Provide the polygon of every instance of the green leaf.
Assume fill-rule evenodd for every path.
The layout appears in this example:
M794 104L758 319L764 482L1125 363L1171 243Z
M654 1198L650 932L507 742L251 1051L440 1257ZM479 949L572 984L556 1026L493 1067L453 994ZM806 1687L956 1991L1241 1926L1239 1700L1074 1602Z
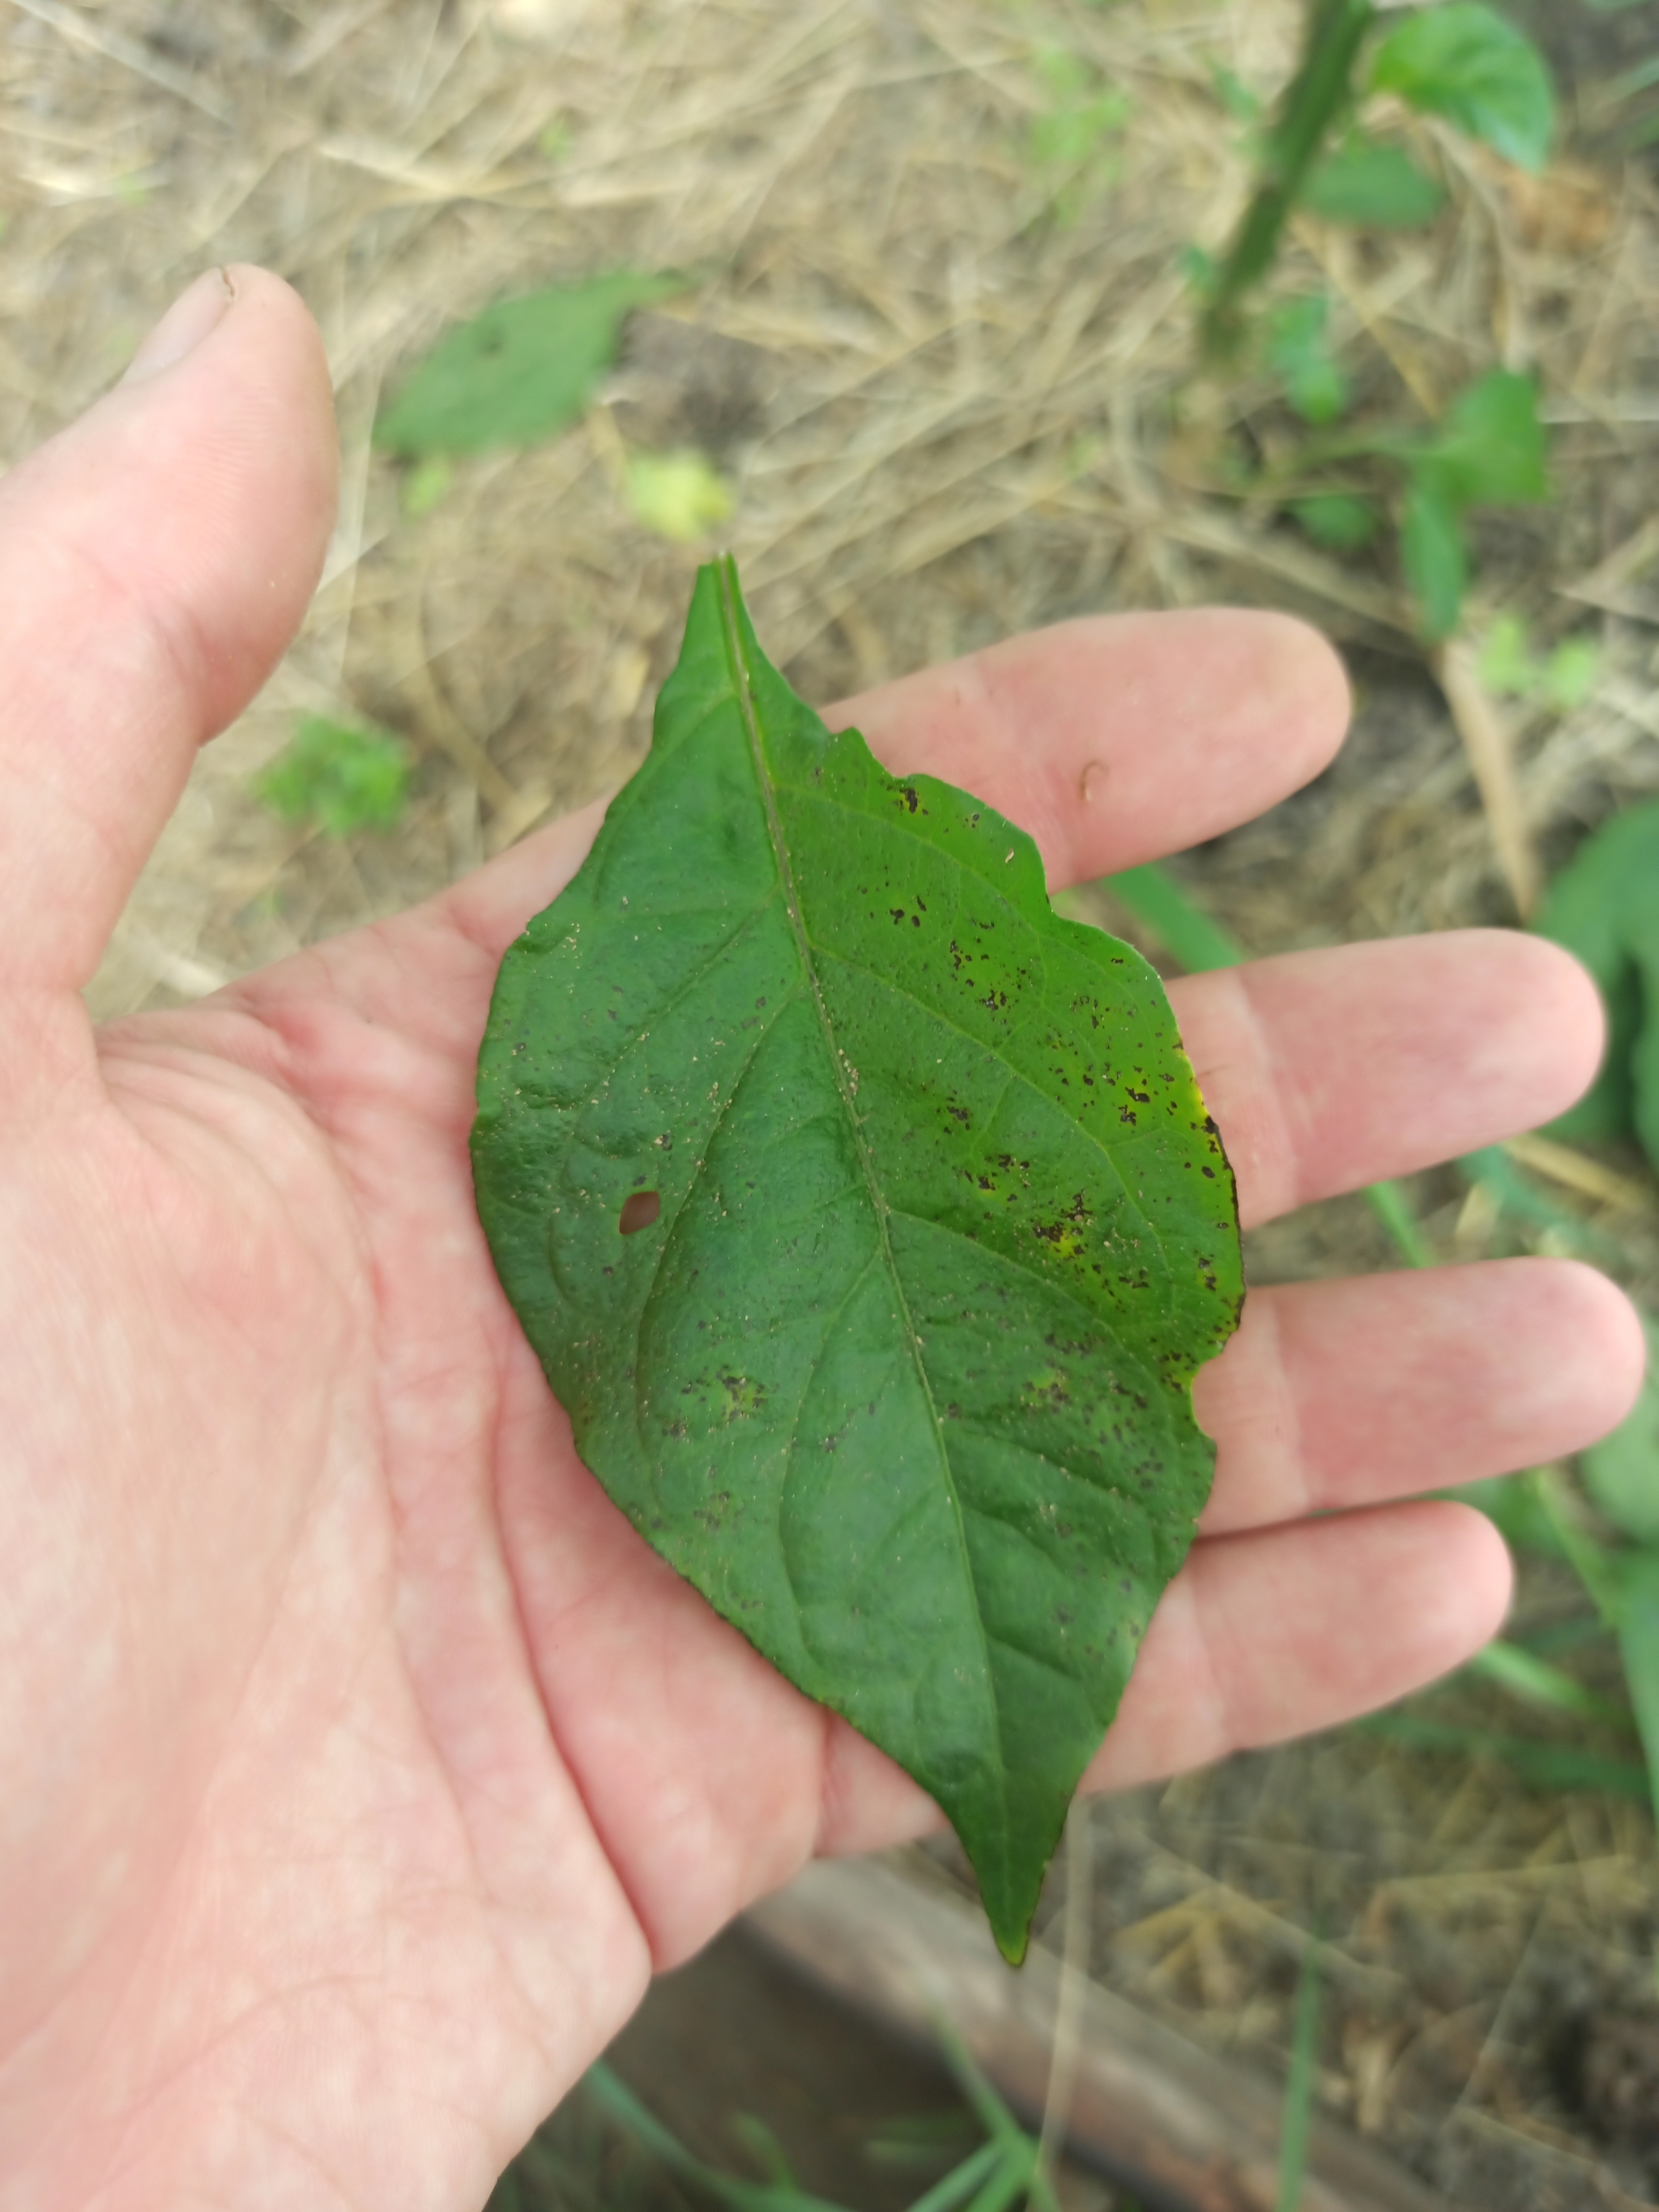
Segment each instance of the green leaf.
M1526 170L1540 172L1547 159L1555 130L1554 96L1548 66L1536 46L1510 21L1479 0L1459 0L1459 3L1407 14L1376 48L1370 70L1373 89L1394 93L1420 111L1443 117Z
M580 415L616 358L628 312L685 289L684 278L621 270L495 302L473 320L448 332L405 382L392 404L375 422L374 442L390 452L410 457L473 453L490 447L525 446L549 439Z
M409 750L401 740L383 731L339 723L317 714L302 715L293 738L258 778L256 787L263 802L285 820L311 822L328 834L343 837L367 829L387 829L396 824L407 801Z
M1572 952L1589 971L1600 988L1607 1019L1607 1038L1601 1073L1585 1097L1552 1126L1555 1135L1580 1139L1638 1133L1655 1165L1659 1165L1659 802L1650 802L1612 817L1588 839L1550 886L1533 925L1535 931Z
M1418 605L1420 629L1426 640L1438 642L1456 629L1468 579L1468 556L1459 514L1432 480L1414 471L1408 483L1401 535L1401 556L1406 575Z
M1420 228L1433 221L1445 204L1445 192L1416 164L1406 149L1356 133L1312 169L1302 190L1302 204L1327 220L1365 228L1396 229Z
M1581 1455L1580 1469L1585 1490L1600 1511L1625 1534L1640 1544L1659 1545L1659 1329L1650 1316L1644 1316L1648 1342L1648 1370L1642 1390L1631 1413L1619 1427Z
M1295 520L1316 544L1336 551L1361 550L1376 538L1381 519L1372 501L1351 495L1333 493L1315 495L1296 501L1289 511Z
M1427 443L1419 449L1413 464L1419 475L1431 480L1444 502L1457 510L1476 504L1522 504L1550 499L1546 429L1539 418L1537 386L1530 377L1498 369L1481 378L1458 394Z
M1307 422L1318 426L1334 421L1346 410L1350 392L1346 376L1331 353L1328 340L1328 301L1322 295L1309 295L1279 304L1267 319L1267 340L1269 365L1283 382L1289 404Z
M693 543L732 515L735 505L730 487L702 454L691 449L658 453L641 451L629 454L626 467L626 493L630 511L645 527L673 542Z
M851 731L833 738L763 658L726 560L700 572L679 664L659 699L653 752L611 808L587 863L502 962L481 1057L474 1155L478 1206L501 1277L592 1469L637 1529L800 1689L837 1711L915 1776L951 1818L975 1868L998 1942L1017 1959L1072 1796L1116 1707L1153 1605L1185 1556L1212 1474L1213 1448L1192 1418L1190 1382L1235 1327L1243 1285L1231 1178L1154 971L1126 945L1050 912L1036 847L988 806L929 778L890 775Z

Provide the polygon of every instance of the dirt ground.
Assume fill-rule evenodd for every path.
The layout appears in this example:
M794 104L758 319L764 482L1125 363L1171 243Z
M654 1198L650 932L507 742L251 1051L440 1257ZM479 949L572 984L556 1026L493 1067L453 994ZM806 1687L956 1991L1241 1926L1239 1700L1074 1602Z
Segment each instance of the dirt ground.
M641 756L700 550L651 537L618 489L628 449L696 445L724 470L736 500L729 531L763 638L804 695L823 702L1011 632L1090 610L1223 600L1289 607L1329 630L1349 655L1358 716L1345 754L1307 793L1176 866L1236 936L1258 951L1516 916L1469 761L1382 556L1338 562L1225 485L1229 447L1282 453L1293 428L1266 380L1194 380L1182 249L1220 241L1245 189L1248 148L1216 96L1218 69L1270 95L1289 66L1299 11L1285 0L0 0L0 461L17 459L105 388L174 290L213 260L258 258L295 281L322 324L337 382L345 491L324 583L302 636L257 706L207 753L91 993L100 1014L197 997L248 968L432 890L554 813L616 784ZM1333 1945L1319 2094L1462 2205L1530 2212L1659 2202L1659 1888L1646 1808L1617 1795L1529 1793L1505 1767L1351 1734L1249 1759L1099 1810L1094 1971L1214 2046L1281 2063L1297 1960L1316 1924ZM1570 143L1541 188L1428 125L1415 138L1452 203L1433 232L1371 243L1302 224L1277 283L1332 290L1337 340L1369 404L1414 421L1493 361L1540 369L1554 435L1555 504L1482 523L1474 626L1517 612L1540 644L1582 635L1600 650L1593 693L1569 713L1507 715L1528 838L1546 872L1615 804L1659 791L1659 195L1640 139L1648 109L1620 74L1659 52L1659 9L1539 0L1527 12L1567 75ZM586 420L547 447L466 462L431 509L411 514L398 469L368 442L377 407L442 328L502 293L617 265L686 271L686 295L634 323L623 366ZM304 708L368 716L403 734L416 756L412 805L395 833L340 843L279 823L252 787ZM1045 51L1059 46L1127 96L1108 165L1065 213L1027 151ZM1256 1281L1389 1265L1383 1232L1358 1199L1314 1209L1255 1240ZM1659 1288L1659 1203L1638 1162L1614 1157L1626 1203L1559 1188L1638 1288ZM1409 1194L1443 1257L1524 1248L1445 1170ZM1528 1576L1518 1625L1608 1688L1607 1649L1579 1637L1583 1601L1546 1572ZM1413 1705L1419 1717L1549 1738L1556 1726L1462 1682Z

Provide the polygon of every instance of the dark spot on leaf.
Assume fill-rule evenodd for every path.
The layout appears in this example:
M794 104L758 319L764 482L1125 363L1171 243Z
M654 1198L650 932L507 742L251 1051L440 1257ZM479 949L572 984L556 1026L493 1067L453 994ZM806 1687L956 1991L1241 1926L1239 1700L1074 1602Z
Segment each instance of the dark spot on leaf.
M635 1191L626 1199L621 1210L618 1224L620 1233L624 1236L632 1235L653 1224L661 1214L660 1194L653 1190Z

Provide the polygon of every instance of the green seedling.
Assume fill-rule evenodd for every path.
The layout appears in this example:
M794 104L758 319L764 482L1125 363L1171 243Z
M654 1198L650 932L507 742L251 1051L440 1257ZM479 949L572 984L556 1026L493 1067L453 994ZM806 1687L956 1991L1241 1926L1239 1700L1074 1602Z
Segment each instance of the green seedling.
M256 788L262 801L285 821L311 823L331 836L347 837L368 830L390 830L400 820L407 801L410 771L409 750L401 739L384 731L307 714L301 718L293 738L258 780Z
M472 320L449 331L412 373L374 425L375 445L404 460L532 445L553 437L581 415L617 359L628 313L686 289L681 277L617 270L496 302Z

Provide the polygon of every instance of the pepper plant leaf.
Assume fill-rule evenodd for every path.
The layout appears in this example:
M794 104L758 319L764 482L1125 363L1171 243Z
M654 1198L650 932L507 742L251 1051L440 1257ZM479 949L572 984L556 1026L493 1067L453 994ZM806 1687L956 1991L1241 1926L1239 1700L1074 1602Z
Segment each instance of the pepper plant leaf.
M1124 944L1052 913L1033 842L988 805L930 777L889 774L853 731L833 737L763 659L727 561L700 572L680 662L659 698L652 753L611 809L585 867L505 957L481 1054L473 1150L478 1206L499 1273L592 1470L646 1539L800 1690L842 1714L935 1796L972 1859L999 1944L1018 1960L1070 1799L1118 1704L1153 1607L1185 1556L1212 1475L1213 1448L1193 1419L1190 1383L1235 1327L1243 1289L1232 1178L1155 972Z

